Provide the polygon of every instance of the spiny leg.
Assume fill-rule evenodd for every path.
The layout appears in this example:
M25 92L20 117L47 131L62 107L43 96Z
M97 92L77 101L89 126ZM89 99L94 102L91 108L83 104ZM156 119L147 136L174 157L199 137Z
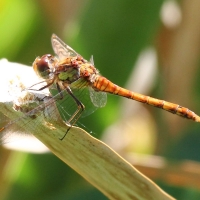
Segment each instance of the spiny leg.
M38 89L32 89L31 87L32 87L41 83L46 82L48 81L43 81L35 84L29 87L31 88L28 88L28 90L39 91L41 91L50 86L54 83L54 79L52 79L48 82L50 83L46 83L48 84Z
M29 88L27 89L30 90L37 91L41 91L50 86L54 83L54 79L53 79L51 80L50 80L48 84L38 89L31 89L31 87L32 87L43 82L47 82L45 81L44 81L37 83L33 85ZM59 83L56 83L56 87L58 91L58 93L60 96L61 97L57 97L59 95L56 95L56 97L57 98L51 97L57 100L62 100L63 98L64 97L59 85L57 84Z
M60 87L58 83L56 83L56 87L58 91L58 94L61 96L56 98L56 99L61 100L64 98L63 94ZM56 94L56 96L57 96L57 95Z
M73 99L77 105L77 110L75 112L67 122L67 124L71 125L70 126L67 130L63 137L59 139L62 140L63 140L72 126L73 126L80 117L82 112L84 111L85 107L74 95L71 90L69 86L68 87L67 85L66 90L68 93Z

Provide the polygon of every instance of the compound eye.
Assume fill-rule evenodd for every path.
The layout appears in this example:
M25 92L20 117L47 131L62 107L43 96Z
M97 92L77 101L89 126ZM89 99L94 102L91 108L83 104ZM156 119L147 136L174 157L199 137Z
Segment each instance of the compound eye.
M52 56L53 55L47 54L41 57L42 58L38 57L36 58L33 64L33 68L35 72L39 77L44 79L48 79L50 74L50 70L49 63L51 62Z

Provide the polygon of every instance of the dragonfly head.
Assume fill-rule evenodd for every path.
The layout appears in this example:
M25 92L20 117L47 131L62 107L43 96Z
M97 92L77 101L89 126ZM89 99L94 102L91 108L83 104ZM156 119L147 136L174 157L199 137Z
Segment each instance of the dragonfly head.
M52 78L49 76L51 76L54 69L54 67L52 66L54 66L56 61L55 57L50 54L46 54L41 57L37 57L34 62L33 64L33 68L35 72L40 78L47 79Z

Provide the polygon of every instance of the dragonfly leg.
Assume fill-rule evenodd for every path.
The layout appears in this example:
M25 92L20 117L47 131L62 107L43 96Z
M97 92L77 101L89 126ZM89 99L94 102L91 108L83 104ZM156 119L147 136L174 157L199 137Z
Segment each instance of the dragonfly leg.
M61 97L57 97L58 100L62 100L63 98L64 97L60 87L58 83L56 83L56 87L60 96ZM57 95L56 94L56 96L57 96Z
M85 107L74 95L71 90L69 86L68 87L67 85L66 90L68 93L74 100L77 105L77 110L75 112L67 122L67 124L71 125L70 126L67 130L63 137L59 139L62 140L63 140L72 126L74 125L81 115L82 112L84 111Z
M48 81L43 81L35 84L29 87L28 90L39 91L41 91L50 86L54 83L54 79L52 79L47 83L48 84L38 89L32 89L32 87L41 83L46 82Z

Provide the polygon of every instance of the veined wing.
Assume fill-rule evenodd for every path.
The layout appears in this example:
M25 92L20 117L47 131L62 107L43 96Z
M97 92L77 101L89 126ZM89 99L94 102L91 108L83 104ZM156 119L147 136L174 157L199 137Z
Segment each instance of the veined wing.
M59 59L61 60L67 57L71 57L69 56L73 57L79 55L76 51L75 51L69 46L62 41L57 35L53 34L51 40L53 49L56 55L58 55Z
M24 105L17 105L18 111L13 111L12 103L6 103L6 105L1 108L0 113L0 144L10 142L12 141L12 135L18 134L19 136L25 134L39 134L44 130L48 131L47 132L53 128L54 127L50 124L55 122L58 123L62 122L62 120L55 104L55 99L49 96L44 96L39 104L35 102L31 102L27 101L28 102Z
M13 115L12 106L10 106L10 110L4 111L2 112L0 109L0 119L1 117L0 126L0 144L10 142L12 141L12 135L15 134L31 134L33 133L37 135L43 130L46 130L46 132L52 131L56 128L52 124L64 123L63 122L60 117L61 116L64 121L67 122L77 109L77 105L72 97L64 90L54 96L45 96L45 98L42 98L41 102L38 106L34 101L34 106L27 102L27 108L30 109L28 112L20 107L20 112L16 110L16 116ZM98 107L95 107L91 101L90 98L88 87L81 87L79 88L72 88L73 94L84 104L86 109L83 112L81 116L82 117L86 116L94 112ZM58 99L62 96L63 98L62 100ZM65 133L66 129L62 132ZM58 90L53 90L56 91ZM24 105L19 105L22 106Z
M89 87L90 96L90 100L91 100L95 107L104 107L106 105L107 101L107 94L106 92L96 91L91 87Z
M84 117L89 115L95 111L97 109L104 106L106 102L106 93L102 92L97 92L94 90L89 86L86 84L88 83L83 80L78 80L70 85L70 87L72 91L74 96L85 106L85 110L82 112L81 117ZM77 105L72 97L64 90L60 92L63 94L61 94L63 98L59 100L60 99L56 100L56 103L58 107L58 109L62 117L65 121L68 121L69 117L73 115L77 109ZM53 96L58 95L58 91L55 89L50 89L50 91Z

